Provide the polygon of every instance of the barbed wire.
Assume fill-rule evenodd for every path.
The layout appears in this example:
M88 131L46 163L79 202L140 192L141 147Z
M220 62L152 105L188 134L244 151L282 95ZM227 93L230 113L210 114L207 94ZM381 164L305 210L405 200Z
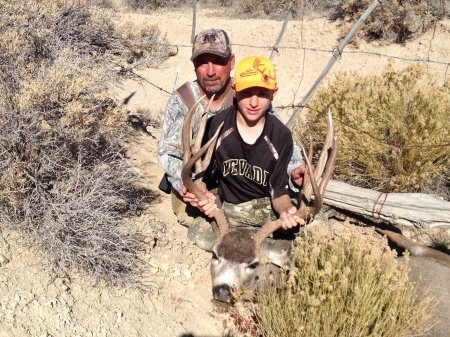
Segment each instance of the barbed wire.
M443 65L450 66L450 62L437 61L431 60L428 58L408 58L386 54L376 52L366 51L345 51L345 50L341 52L342 55L347 54L364 54L390 58L402 60L410 62L422 62L438 64ZM296 49L300 50L318 52L329 53L331 54L335 52L335 49L330 49L310 48L306 47L286 46L277 46L276 48L272 46L260 46L248 44L244 44L232 43L232 46L236 46L253 48L258 49L274 50L278 51L280 49ZM167 43L156 43L162 46L190 48L192 48L192 45L169 44Z
M333 120L337 121L343 128L347 128L352 130L360 134L364 134L374 140L381 144L391 148L403 149L416 148L428 149L446 147L450 147L450 139L445 140L443 143L428 145L424 145L416 144L412 145L402 144L401 145L392 140L380 138L375 136L369 132L349 124L337 116L333 116ZM307 104L303 106L303 107L313 111L322 112L318 110L313 108ZM294 108L298 106L293 105L291 106L286 106L289 108ZM278 109L278 107L275 108Z
M413 62L417 62L435 64L446 66L444 73L444 82L446 81L447 75L450 68L450 62L437 61L423 58L408 58L375 52L365 51L340 51L340 55L349 54L363 54L381 57L396 59L404 61ZM330 49L312 48L304 47L282 46L278 46L275 48L272 46L260 46L249 44L239 44L233 43L232 46L236 46L253 48L258 49L275 50L277 53L279 49L296 49L300 50L333 54L335 51L335 49ZM192 49L192 45L180 44L174 44L157 42L155 43L161 46L180 48L188 48ZM281 110L286 109L293 109L301 107L300 104L291 104L289 105L284 105L278 106L275 108ZM167 94L171 95L171 92L162 88L161 86L157 85L146 79L142 78L141 79L160 90Z

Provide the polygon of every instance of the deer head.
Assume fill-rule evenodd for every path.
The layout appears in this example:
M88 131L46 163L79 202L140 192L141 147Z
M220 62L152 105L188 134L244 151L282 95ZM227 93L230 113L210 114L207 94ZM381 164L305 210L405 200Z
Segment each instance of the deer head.
M261 282L274 265L276 269L288 265L290 257L290 249L292 241L270 239L271 234L281 227L281 220L274 221L268 220L256 233L245 229L231 228L222 208L216 208L214 218L219 228L219 234L214 243L211 265L211 274L214 299L224 302L229 302L231 298L231 291L239 287L243 287L250 290L256 290L261 287ZM298 217L307 221L316 215L321 208L325 188L331 177L336 159L338 146L337 138L334 134L331 113L329 113L327 134L322 152L314 172L311 167L312 151L312 144L310 148L309 157L305 156L308 172L305 176L300 206L296 214ZM209 110L209 104L202 118L197 137L193 140L190 135L190 127L192 118L200 99L189 111L184 120L182 142L184 156L183 158L182 181L189 192L194 194L200 201L208 197L201 191L201 173L206 170L210 162L221 127L220 125L213 138L200 148ZM195 164L195 180L191 179L192 169ZM315 202L310 206L312 194Z

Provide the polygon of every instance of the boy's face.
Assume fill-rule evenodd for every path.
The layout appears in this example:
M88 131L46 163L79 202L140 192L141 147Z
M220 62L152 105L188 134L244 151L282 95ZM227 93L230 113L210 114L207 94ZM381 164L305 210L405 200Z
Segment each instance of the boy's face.
M276 94L278 89L271 90L266 88L258 87L251 87L239 92L235 92L236 97L238 105L238 110L245 120L251 122L256 122L265 116L267 110L271 102Z

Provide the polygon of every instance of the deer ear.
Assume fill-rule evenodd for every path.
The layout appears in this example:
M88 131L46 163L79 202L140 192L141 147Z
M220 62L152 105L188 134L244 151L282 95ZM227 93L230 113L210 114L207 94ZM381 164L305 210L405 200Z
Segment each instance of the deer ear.
M281 267L285 267L289 266L290 262L290 251L288 250L284 250L280 251L271 251L268 253L267 260L271 263L281 268Z

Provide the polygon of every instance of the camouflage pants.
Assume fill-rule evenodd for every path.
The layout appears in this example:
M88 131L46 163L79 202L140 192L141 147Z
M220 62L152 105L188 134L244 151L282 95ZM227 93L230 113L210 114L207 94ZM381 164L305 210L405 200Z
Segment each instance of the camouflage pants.
M273 210L270 198L266 197L266 198L255 199L241 204L233 204L225 202L223 204L225 214L229 222L230 226L243 228L249 230L255 230L255 228L261 227L266 223L268 219L272 220L276 220L278 217ZM291 229L285 230L281 228L273 233L273 238L285 239L286 240L293 240L304 227L302 226L297 226ZM291 199L291 200L295 206L297 200Z
M269 217L272 220L278 219L277 218L273 211L271 202L270 198L266 197L253 200L239 204L234 204L226 202L223 202L224 212L231 226L242 227L262 227Z

